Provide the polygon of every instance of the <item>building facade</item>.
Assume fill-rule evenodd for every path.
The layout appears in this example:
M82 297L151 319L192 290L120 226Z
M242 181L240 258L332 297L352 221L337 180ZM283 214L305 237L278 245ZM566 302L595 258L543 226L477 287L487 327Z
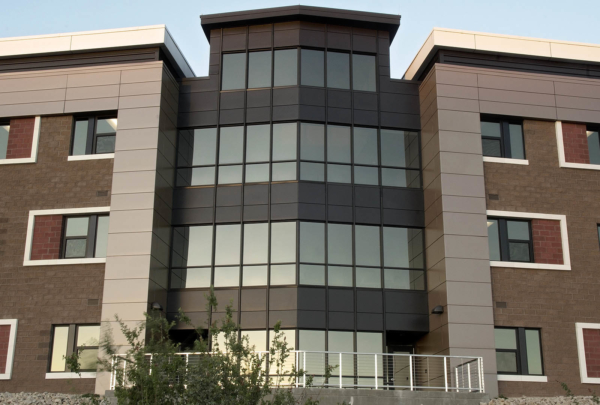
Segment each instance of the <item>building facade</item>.
M222 319L227 305L231 305L241 331L259 351L268 348L270 331L279 321L288 341L298 350L371 353L404 353L483 357L486 393L510 396L561 394L559 380L581 395L600 387L596 348L600 349L600 317L594 291L600 254L596 181L600 164L600 46L440 29L434 29L402 79L390 78L389 48L399 28L400 16L300 6L201 16L201 23L210 45L209 76L196 78L165 26L32 37L0 39L0 171L1 177L0 390L104 392L109 386L109 374L95 369L100 335L111 330L117 347L126 345L114 316L133 326L154 306L172 320L181 308L197 326ZM194 335L189 326L177 325L171 336L185 348ZM62 356L81 353L82 377L69 371ZM219 303L217 310L207 311L206 293L212 285Z

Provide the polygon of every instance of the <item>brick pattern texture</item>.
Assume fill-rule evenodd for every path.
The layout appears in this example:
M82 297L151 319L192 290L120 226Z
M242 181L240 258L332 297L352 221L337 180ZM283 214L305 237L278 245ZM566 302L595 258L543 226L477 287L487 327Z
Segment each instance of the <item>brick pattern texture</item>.
M588 146L587 133L586 124L569 123L563 122L562 125L565 160L567 162L589 164L590 162Z
M95 379L59 380L46 380L45 376L49 358L51 325L62 324L100 323L104 276L104 264L88 264L45 266L23 266L23 260L29 210L110 206L113 160L107 159L81 161L68 161L73 116L44 116L41 120L38 160L36 164L22 165L0 165L1 191L0 200L0 319L18 319L19 323L12 380L0 380L0 392L94 392ZM99 301L99 305L87 305L90 299Z
M59 259L62 231L63 215L49 215L47 216L36 216L35 219L31 252L31 260L48 260Z
M563 396L564 392L556 381L566 382L576 395L589 395L588 388L600 393L600 385L582 384L579 377L579 366L575 322L600 323L600 314L598 310L600 304L598 268L600 261L597 226L600 221L600 211L596 202L600 200L600 189L595 186L598 182L597 171L559 168L555 124L549 121L524 120L524 139L529 165L510 165L484 162L486 194L498 194L498 200L487 199L487 209L496 210L558 214L566 215L572 271L520 269L516 268L491 268L493 302L506 302L506 308L494 307L494 318L496 326L541 328L544 370L549 382L545 384L524 382L499 382L499 392L507 397L530 396Z
M583 335L585 356L586 362L587 376L590 378L600 378L600 330L596 329L582 329Z
M561 233L560 221L552 220L545 220L535 219L531 221L533 241L534 257L536 263L553 264L564 264Z
M11 326L9 325L0 325L0 375L6 372L7 359L8 355L8 348Z
M20 118L18 119L11 119L7 148L6 159L28 158L31 157L31 154L33 142L33 137L35 118Z

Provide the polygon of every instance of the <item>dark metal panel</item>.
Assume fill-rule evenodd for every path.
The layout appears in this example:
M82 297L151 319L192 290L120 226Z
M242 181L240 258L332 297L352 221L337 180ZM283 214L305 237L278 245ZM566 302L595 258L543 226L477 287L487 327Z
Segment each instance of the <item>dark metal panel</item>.
M328 288L328 302L329 306L328 310L336 312L354 312L354 289L344 289Z
M267 308L267 292L266 288L242 288L241 295L241 311L265 311Z
M271 204L271 220L285 220L298 219L298 212L299 208L297 203L292 204Z
M327 110L328 116L328 121L333 123L350 124L352 123L352 113L351 109L345 109L329 107Z
M381 93L380 97L381 101L381 111L399 113L420 115L419 101L419 97L415 95L385 93Z
M208 111L217 110L219 93L215 90L210 92L180 93L179 100L179 112Z
M328 32L327 37L327 43L328 49L350 50L351 46L351 38L350 34L339 33L335 32Z
M300 87L299 96L299 104L318 106L325 106L325 90L323 89L304 87Z
M396 331L417 332L429 332L429 317L426 315L404 314L396 314L386 313L386 330Z
M185 290L179 290L175 291L168 291L167 309L166 307L167 312L178 312L179 308L186 312L202 312L206 311L206 305L207 301L205 295L207 291Z
M248 47L250 49L258 49L263 48L261 49L271 48L272 38L271 32L270 31L266 32L249 32Z
M383 294L381 290L372 290L374 291L360 289L356 291L357 308L357 312L370 313L383 313Z
M293 328L297 327L297 320L298 312L294 310L289 311L269 311L269 328L273 328L279 321L282 328Z
M173 209L182 208L213 207L215 188L210 188L196 188L176 189L174 190Z
M381 214L380 209L373 208L355 207L355 222L362 224L381 224Z
M282 31L276 30L274 32L274 46L277 47L298 46L300 43L300 29L293 29L289 30L280 30Z
M200 92L211 91L219 91L219 81L218 76L209 76L207 77L182 79L179 89L180 93Z
M218 121L218 115L217 111L210 111L208 112L203 112L181 113L178 116L178 126L183 128L186 127L216 126Z
M209 320L209 316L208 312L186 312L186 315L190 320L193 325L203 326L207 324ZM173 312L171 313L167 313L167 319L170 321L175 321L176 323L172 330L190 330L194 328L190 325L182 322L177 321L179 313L177 312Z
M222 110L239 109L244 108L244 100L246 95L246 91L230 91L221 93L220 108Z
M325 221L326 219L326 212L325 205L317 204L298 204L298 219L304 220Z
M299 188L298 183L281 183L277 184L271 184L271 203L274 204L289 203L293 203L298 202L299 194Z
M347 185L327 184L328 196L328 204L336 205L351 206L353 205L353 190L351 185Z
M243 124L244 120L244 109L238 109L234 110L220 110L220 125L237 124Z
M250 206L244 206L243 211L243 221L267 221L269 218L269 209L268 205L254 205Z
M231 289L227 290L215 290L214 294L218 304L217 310L214 312L225 312L227 307L230 303L234 311L237 311L239 307L239 293L238 289ZM204 295L207 292L200 292Z
M246 35L244 32L243 34L227 35L223 35L223 51L228 52L226 51L246 50Z
M298 288L271 288L269 294L269 310L294 310L298 309Z
M429 315L428 306L427 291L393 291L387 290L385 291L386 309L386 313L420 314Z
M329 330L354 330L355 319L354 318L354 313L344 312L329 312L328 322L329 322L328 326Z
M241 312L240 325L241 329L264 329L266 325L267 313L265 310L260 312Z
M299 44L302 46L312 47L319 48L325 48L325 32L321 31L310 30L306 30L302 29L300 32L300 40Z
M377 111L378 105L377 97L377 93L373 92L374 93L360 92L353 92L354 102L354 108L361 110L368 110Z
M384 209L383 220L383 224L386 225L404 226L413 227L424 227L424 212L422 211L394 210L390 209Z
M418 130L420 129L420 116L415 114L405 114L397 113L381 112L381 126L383 127Z
M378 47L379 59L381 59L382 55L389 55L390 42L389 38L385 38L380 36L378 38ZM388 66L390 65L385 65Z
M367 187L355 186L354 193L355 204L357 207L361 207L380 208L380 187Z
M232 207L216 207L215 222L220 223L241 222L241 206L236 206Z
M379 331L383 330L383 314L376 314L359 313L357 316L357 331Z
M254 123L269 122L270 120L271 111L270 107L263 107L261 108L248 108L246 118L247 123Z
M249 108L266 107L270 107L271 101L271 89L265 90L251 90L247 91L247 107Z
M248 185L244 186L244 205L263 205L269 203L269 186L266 184L260 184L256 185Z
M298 311L297 320L297 327L299 328L326 329L326 315L325 311Z
M300 182L298 185L298 201L304 203L308 203L325 204L325 184L309 183Z
M328 205L328 221L333 222L338 222L353 223L353 211L352 207L340 206L332 205Z
M351 92L344 90L334 90L328 89L327 94L328 98L327 99L328 107L345 108L349 109L352 107Z
M417 82L399 79L391 79L387 76L380 75L380 93L392 93L414 95L419 96L419 82Z
M299 105L291 105L289 106L273 106L273 122L282 121L299 120Z
M299 104L300 96L300 92L299 87L290 87L288 88L277 88L273 89L273 105L275 106L288 105L292 105Z
M321 121L325 122L325 107L318 107L312 106L300 105L299 108L299 120Z
M360 110L354 109L354 125L377 126L378 124L378 115L377 111L370 111Z
M376 37L367 36L359 35L353 35L352 42L354 52L355 51L362 52L377 53L377 41Z
M423 190L417 189L383 188L382 192L383 200L383 208L410 210L423 210L424 205L423 194Z
M316 288L300 287L297 289L298 303L298 310L309 310L314 311L325 310L326 306L325 293L325 288Z
M242 186L217 186L217 191L216 206L234 206L241 205L242 190Z
M183 225L206 224L211 224L213 221L213 208L193 208L191 209L174 209L172 216L172 225Z

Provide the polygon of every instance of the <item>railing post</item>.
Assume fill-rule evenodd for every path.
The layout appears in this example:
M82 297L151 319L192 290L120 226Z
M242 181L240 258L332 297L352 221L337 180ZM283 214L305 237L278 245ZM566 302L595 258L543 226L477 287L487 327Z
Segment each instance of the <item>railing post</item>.
M470 363L471 362L467 363L467 368L468 380L468 384L469 392L472 392L471 388L471 380Z
M298 388L299 384L298 372L299 358L299 353L300 352L296 351L295 370L296 368L296 388Z
M455 370L456 389L456 392L460 392L459 383L459 374L458 367L456 367ZM463 368L461 366L461 374Z
M375 368L374 372L375 376L375 389L378 389L378 383L377 366L377 354L374 354L374 362Z
M409 355L409 367L410 385L410 391L413 391L413 356L411 355Z
M480 392L483 393L485 392L485 383L484 374L483 363L483 359L481 356L478 360L479 368L479 382Z
M447 368L447 357L445 357L443 358L444 368L444 378L445 388L445 392L448 392L448 385Z
M304 352L303 361L303 388L306 388L306 362L307 352Z
M340 351L339 356L339 387L341 390L342 386L342 354Z

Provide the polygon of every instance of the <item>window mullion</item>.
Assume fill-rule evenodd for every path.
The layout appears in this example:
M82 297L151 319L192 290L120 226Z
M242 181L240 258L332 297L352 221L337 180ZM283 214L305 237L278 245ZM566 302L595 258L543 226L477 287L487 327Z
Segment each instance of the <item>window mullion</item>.
M503 149L504 157L508 158L512 158L511 148L510 135L510 130L509 123L507 122L501 122L501 137L503 141Z
M526 337L524 328L518 328L518 364L520 367L520 375L528 375L529 373L527 359Z
M86 253L85 257L90 258L94 257L95 240L97 225L97 221L98 215L90 215L88 223L88 231L86 249Z
M88 155L93 154L94 136L95 132L96 120L95 118L89 118L88 123L87 143L86 144L86 155Z

